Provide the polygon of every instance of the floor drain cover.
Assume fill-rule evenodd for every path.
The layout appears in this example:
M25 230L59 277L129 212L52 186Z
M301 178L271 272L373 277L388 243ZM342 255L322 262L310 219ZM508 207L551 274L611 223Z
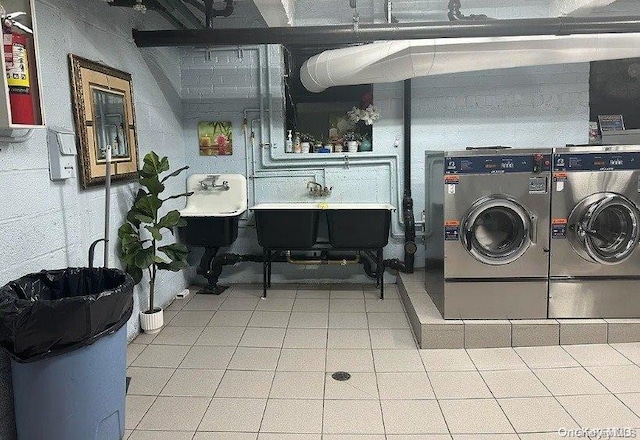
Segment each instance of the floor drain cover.
M352 377L351 376L348 372L344 372L340 371L332 374L332 378L335 380L340 381L346 381L350 379Z

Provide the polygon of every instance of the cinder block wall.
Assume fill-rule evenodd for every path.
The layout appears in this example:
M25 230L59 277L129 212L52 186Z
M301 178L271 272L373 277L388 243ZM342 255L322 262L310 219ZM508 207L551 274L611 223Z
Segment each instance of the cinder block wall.
M73 129L67 55L73 53L132 73L140 156L152 150L169 157L172 167L176 168L186 164L182 132L179 55L175 50L138 50L131 40L131 28L168 28L167 24L152 13L144 15L108 6L105 2L94 0L36 0L36 11L40 35L43 96L48 125ZM104 189L80 190L78 179L52 183L49 178L45 130L38 130L29 142L16 144L0 143L0 285L25 274L42 270L87 265L87 253L90 243L103 235ZM0 440L12 440L15 434L9 362L3 353L0 357ZM120 266L116 255L117 229L130 205L134 189L134 184L119 184L111 191L112 223L110 252L112 265ZM182 273L162 273L157 297L160 304L165 304L187 284ZM147 286L135 290L135 310L127 328L130 338L137 332L139 310L146 307ZM184 191L185 179L178 179L167 189L172 192ZM183 201L179 201L168 207L180 207ZM97 257L96 264L101 264L101 258Z

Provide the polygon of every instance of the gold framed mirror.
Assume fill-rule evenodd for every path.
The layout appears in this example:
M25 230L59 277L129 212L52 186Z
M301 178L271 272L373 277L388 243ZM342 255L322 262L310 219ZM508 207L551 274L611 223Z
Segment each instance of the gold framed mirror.
M123 181L137 178L139 159L133 101L132 79L130 74L78 56L69 54L72 91L72 102L75 122L81 185L83 189L104 184L106 171L106 146L112 145L112 181Z

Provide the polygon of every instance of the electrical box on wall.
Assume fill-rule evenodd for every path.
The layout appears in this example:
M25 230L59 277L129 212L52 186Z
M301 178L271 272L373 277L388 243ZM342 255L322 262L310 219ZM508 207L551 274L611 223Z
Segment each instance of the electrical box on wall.
M51 128L47 130L47 141L49 156L50 177L53 181L66 179L75 177L76 153L75 132L57 128Z
M1 5L4 10L5 20L0 25L3 37L3 44L0 48L0 61L4 74L0 75L2 86L0 90L0 130L30 129L43 127L45 123L40 74L38 36L35 15L35 0L2 0Z

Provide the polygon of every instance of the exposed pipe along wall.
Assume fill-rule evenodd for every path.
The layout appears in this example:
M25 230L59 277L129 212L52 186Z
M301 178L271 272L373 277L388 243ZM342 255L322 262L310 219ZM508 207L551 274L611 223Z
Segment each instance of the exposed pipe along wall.
M405 142L404 157L409 159L405 163L404 171L405 179L404 192L399 181L398 154L368 153L366 157L355 155L284 155L283 146L274 141L273 113L271 96L272 72L268 47L242 47L243 51L255 52L257 57L259 108L246 108L243 112L243 138L248 153L245 157L245 171L250 182L248 194L248 206L252 206L259 202L256 198L256 180L278 176L289 177L293 175L308 176L315 180L316 175L322 175L322 183L326 186L326 168L343 168L381 166L388 170L390 191L387 201L396 207L396 217L392 223L392 238L399 239L405 238L405 257L403 262L397 259L385 261L385 265L394 270L413 271L413 255L415 251L415 221L413 217L410 183L410 138L410 114L405 114L404 135ZM198 268L198 273L205 276L209 283L209 291L220 292L215 288L224 266L245 262L263 262L263 254L242 254L227 253L219 254L209 251ZM375 259L365 253L361 253L358 260L368 277L376 278ZM321 264L327 264L335 259L338 265L355 257L328 253L323 255ZM303 256L296 256L295 260L300 260L305 264L316 264L317 257ZM406 85L405 97L406 101L405 110L410 107L410 80ZM252 227L248 213L241 218L241 227ZM289 263L286 255L281 255L271 261ZM259 123L258 134L254 130L255 123ZM250 119L252 113L257 113L258 118ZM256 147L261 151L256 155ZM407 228L412 229L407 234Z

